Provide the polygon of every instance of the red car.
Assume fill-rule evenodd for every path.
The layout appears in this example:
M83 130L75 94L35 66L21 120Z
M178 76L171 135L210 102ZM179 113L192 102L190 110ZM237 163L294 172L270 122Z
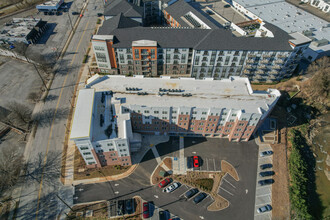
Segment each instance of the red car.
M193 156L193 166L195 167L199 167L199 157L197 156Z
M171 178L167 178L165 179L158 184L159 188L163 188L164 187L173 181L172 180Z
M149 212L149 203L148 202L144 202L143 205L143 218L146 219L150 217Z

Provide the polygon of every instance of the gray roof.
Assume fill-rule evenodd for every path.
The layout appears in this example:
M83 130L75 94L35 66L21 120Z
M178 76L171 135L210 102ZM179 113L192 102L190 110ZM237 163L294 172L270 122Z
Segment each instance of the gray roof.
M163 28L141 27L136 27L121 29L117 29L107 32L103 27L102 32L98 32L99 35L115 35L114 47L121 48L127 48L131 47L133 41L142 40L152 40L156 41L160 47L167 48L193 48L199 50L251 50L288 51L292 50L288 42L291 37L284 31L272 25L268 24L265 26L272 31L275 37L273 38L240 37L233 36L230 30L220 29L207 29Z
M106 35L110 32L118 28L118 29L123 28L128 28L140 26L140 23L136 21L126 17L121 13L115 16L110 19L104 21L102 26L99 29L98 34L101 35Z
M143 17L143 7L138 6L134 4L130 3L125 0L114 0L105 5L104 14L106 16L115 16L121 13L127 17Z
M183 0L179 0L164 9L167 12L183 27L190 27L185 21L181 19L181 17L189 12L191 12L195 15L211 28L213 29L218 28L220 28L218 26L209 20L207 18L194 8L188 3Z

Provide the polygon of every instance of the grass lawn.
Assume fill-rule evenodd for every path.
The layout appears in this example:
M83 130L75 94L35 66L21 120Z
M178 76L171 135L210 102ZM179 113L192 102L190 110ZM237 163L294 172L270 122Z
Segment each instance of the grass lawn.
M102 168L87 169L84 161L78 150L76 148L75 152L74 163L74 180L78 180L94 178L109 176L117 175L125 172L132 166L121 166L119 165L102 167ZM80 168L85 170L82 172L78 172Z

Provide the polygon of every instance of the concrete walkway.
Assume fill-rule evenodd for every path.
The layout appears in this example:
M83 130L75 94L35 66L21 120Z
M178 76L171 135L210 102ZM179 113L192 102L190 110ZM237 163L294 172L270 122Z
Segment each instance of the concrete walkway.
M179 157L177 158L173 158L172 163L173 169L173 173L176 174L186 174L187 170L186 167L187 161L185 157L184 156L184 137L180 137L179 142Z

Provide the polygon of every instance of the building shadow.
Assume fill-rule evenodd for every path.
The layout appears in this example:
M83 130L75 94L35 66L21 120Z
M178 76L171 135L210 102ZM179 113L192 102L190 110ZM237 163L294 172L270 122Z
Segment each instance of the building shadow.
M46 30L39 39L36 43L37 44L46 44L51 35L54 35L58 32L54 32L55 27L56 29L57 24L55 23L47 23L47 28Z

